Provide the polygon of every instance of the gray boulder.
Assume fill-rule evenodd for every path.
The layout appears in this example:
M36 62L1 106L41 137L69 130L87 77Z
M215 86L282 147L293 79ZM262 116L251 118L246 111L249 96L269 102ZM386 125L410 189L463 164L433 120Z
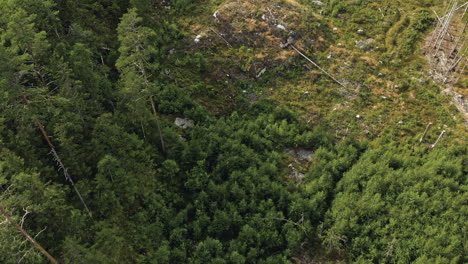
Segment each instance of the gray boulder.
M355 46L361 49L362 50L366 51L372 49L375 42L375 40L371 38L367 38L369 39L359 41L355 41Z
M177 117L174 122L176 126L177 126L184 129L193 127L194 125L194 124L193 120L186 118L179 118Z

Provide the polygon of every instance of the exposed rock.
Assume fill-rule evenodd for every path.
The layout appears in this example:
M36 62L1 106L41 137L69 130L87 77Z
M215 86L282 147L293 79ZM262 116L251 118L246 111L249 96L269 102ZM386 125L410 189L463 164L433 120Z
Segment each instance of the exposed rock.
M292 156L296 156L296 151L293 149L285 149L285 152L290 155Z
M248 98L250 102L255 102L259 100L260 98L257 94L253 93L249 93L247 96L247 98Z
M174 122L176 126L177 126L184 129L193 127L194 125L194 124L193 120L186 118L181 118L177 117Z
M465 120L464 124L468 126L468 98L467 98L463 95L456 92L449 88L448 88L441 92L447 95L452 96L452 101L457 108Z
M316 19L310 14L303 14L304 6L296 1L275 1L271 2L262 0L250 0L248 1L225 1L214 10L219 10L217 16L220 22L216 24L215 30L227 34L223 37L233 46L243 46L262 49L266 48L270 49L272 45L279 45L285 33L289 33L290 29L294 29L294 33L290 33L298 36L301 44L305 41L302 37L305 36L318 35L310 32L305 32L304 27L300 25L304 19ZM284 60L288 57L286 51L281 54L263 54L262 61L268 63L272 60Z
M301 183L303 180L305 176L305 174L301 173L296 170L291 170L291 172L289 176L289 178L296 181L296 183Z
M304 160L311 161L312 159L312 153L313 155L312 151L303 149L300 149L296 151L297 155L299 159Z
M281 48L285 48L292 44L294 42L294 38L291 36L289 36L287 40L285 41L287 42L281 42L280 45Z
M324 3L318 0L312 0L312 4L313 3L319 6L323 6L324 4Z
M301 149L295 149L287 148L289 149L285 149L285 152L290 155L302 161L312 161L313 153L312 151L305 149L299 148Z
M284 26L280 24L279 23L276 27L282 30L286 30L285 26Z
M304 178L305 176L305 174L301 173L297 173L296 177L301 183Z
M292 180L296 181L296 183L301 183L303 180L305 176L305 174L298 171L293 165L294 164L289 164L288 166L290 169L289 178Z
M366 51L372 49L373 45L375 42L375 40L371 38L367 38L369 39L358 41L356 40L354 45L362 50Z

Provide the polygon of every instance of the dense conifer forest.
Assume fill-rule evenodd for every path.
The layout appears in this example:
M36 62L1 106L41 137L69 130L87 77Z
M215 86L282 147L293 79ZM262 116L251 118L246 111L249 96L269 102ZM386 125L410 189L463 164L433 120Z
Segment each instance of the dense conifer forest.
M229 264L256 263L466 263L468 250L468 165L467 100L465 11L468 3L452 0L140 0L0 0L0 263L83 263L162 263ZM454 66L447 71L434 68L437 53L452 48Z

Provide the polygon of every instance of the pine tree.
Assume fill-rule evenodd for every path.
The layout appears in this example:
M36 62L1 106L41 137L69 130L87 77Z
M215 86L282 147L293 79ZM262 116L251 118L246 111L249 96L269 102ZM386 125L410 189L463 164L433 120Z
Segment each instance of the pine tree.
M152 113L147 109L151 109L153 116L156 121L161 144L162 151L165 152L164 142L153 96L156 90L156 85L153 80L159 67L158 64L158 52L156 48L156 33L151 29L141 25L143 19L137 15L137 9L133 8L128 11L122 18L121 22L118 27L118 38L121 44L119 49L120 55L116 63L116 67L120 72L121 92L122 100L126 105L134 119L139 121L143 130L149 119L148 113ZM150 108L148 105L146 100L150 101Z

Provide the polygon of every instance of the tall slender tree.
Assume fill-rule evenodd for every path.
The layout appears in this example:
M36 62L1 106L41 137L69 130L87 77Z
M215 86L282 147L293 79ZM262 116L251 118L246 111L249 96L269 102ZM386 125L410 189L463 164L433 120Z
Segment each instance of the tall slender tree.
M159 67L158 60L158 50L155 44L157 37L156 32L150 28L142 26L143 19L137 15L137 8L129 9L128 13L123 16L121 22L118 27L118 38L121 44L119 49L120 55L116 63L116 67L121 73L121 89L123 101L127 103L127 107L133 111L135 115L139 120L141 124L147 122L149 110L151 110L156 121L161 144L161 148L163 152L165 151L164 142L153 96L156 91L156 84L152 80L156 74ZM151 107L144 103L147 99L151 103Z

